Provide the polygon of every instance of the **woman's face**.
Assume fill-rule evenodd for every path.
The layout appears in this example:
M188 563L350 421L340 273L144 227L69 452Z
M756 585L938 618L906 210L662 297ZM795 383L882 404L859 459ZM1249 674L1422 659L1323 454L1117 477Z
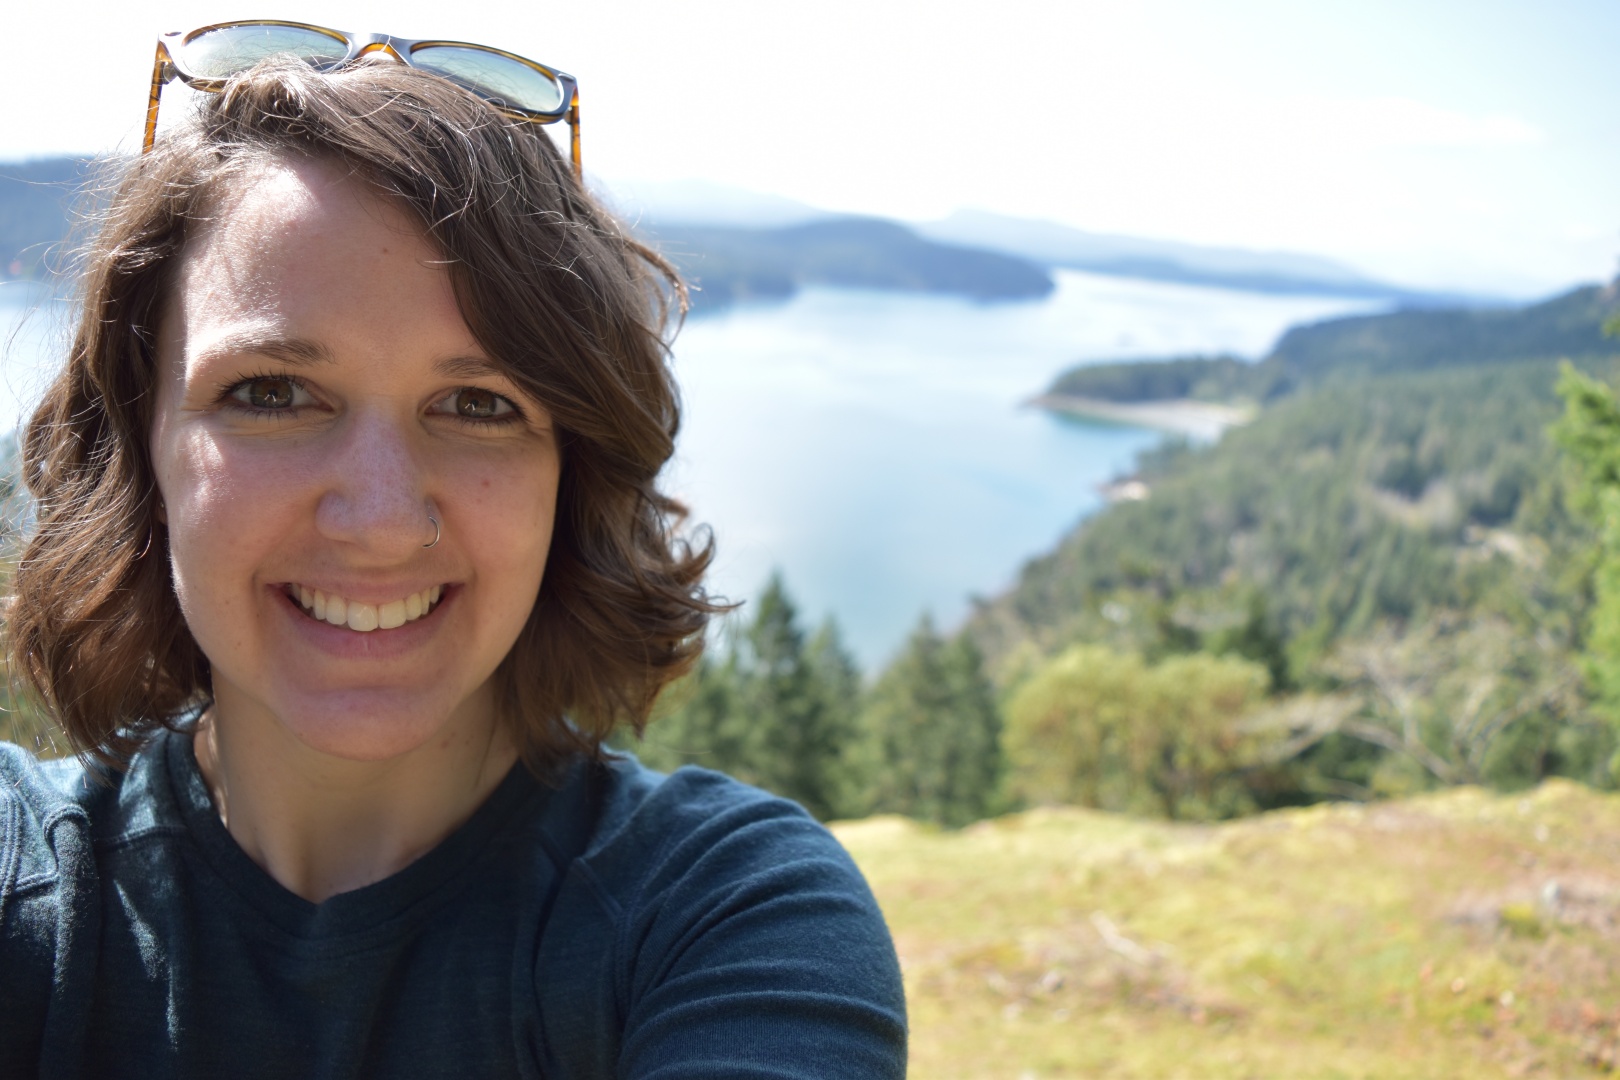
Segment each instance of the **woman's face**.
M560 465L558 442L549 413L496 369L461 317L443 261L408 213L329 164L288 160L236 185L210 226L188 244L158 335L159 380L151 444L179 602L191 631L210 662L217 713L225 724L258 720L318 751L358 760L382 760L458 738L487 736L494 713L489 680L532 612L552 534Z

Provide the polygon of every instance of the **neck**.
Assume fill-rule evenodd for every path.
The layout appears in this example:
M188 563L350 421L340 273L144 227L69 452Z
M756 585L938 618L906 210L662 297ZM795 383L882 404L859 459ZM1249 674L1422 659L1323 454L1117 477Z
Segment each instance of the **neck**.
M507 774L516 759L515 749L489 708L478 722L451 725L456 732L386 761L356 761L336 757L305 746L273 719L256 718L252 708L222 712L219 702L204 715L194 738L195 756L223 824L243 850L281 885L312 903L383 880L429 851L469 818Z

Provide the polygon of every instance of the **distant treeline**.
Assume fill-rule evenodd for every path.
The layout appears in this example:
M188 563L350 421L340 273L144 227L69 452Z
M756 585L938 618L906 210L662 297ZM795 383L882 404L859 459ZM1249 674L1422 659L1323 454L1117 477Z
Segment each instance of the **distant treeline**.
M1196 356L1085 365L1068 370L1056 379L1047 393L1124 403L1130 403L1190 398L1211 401L1225 401L1244 396L1254 382L1254 363L1230 356Z
M1419 310L1337 318L1289 329L1263 360L1247 364L1228 356L1180 358L1077 366L1060 375L1048 392L1123 402L1135 402L1175 398L1268 401L1318 385L1325 379L1462 367L1470 368L1539 359L1602 357L1614 353L1616 345L1603 337L1602 323L1616 302L1612 289L1594 286L1576 289L1538 304L1514 308Z

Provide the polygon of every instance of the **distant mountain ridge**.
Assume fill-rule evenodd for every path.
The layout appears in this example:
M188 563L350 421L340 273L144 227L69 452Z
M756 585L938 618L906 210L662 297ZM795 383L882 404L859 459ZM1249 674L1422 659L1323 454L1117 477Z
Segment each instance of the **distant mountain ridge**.
M1614 284L1582 286L1538 303L1497 309L1405 310L1382 314L1341 317L1291 328L1279 341L1266 361L1307 376L1353 365L1366 372L1404 371L1563 357L1579 358L1613 354L1616 343L1604 337L1602 325L1620 299L1620 290Z
M925 239L900 223L875 218L835 217L812 212L802 221L792 201L758 195L733 207L733 218L749 224L711 225L649 219L643 207L631 204L620 207L636 231L666 253L693 285L693 308L699 315L747 300L785 300L806 285L936 293L984 301L1039 299L1051 293L1055 284L1045 268L1018 256ZM56 269L50 256L69 235L72 210L89 168L79 159L60 158L0 165L0 278L42 278ZM681 197L702 204L702 185ZM680 199L665 199L663 205L679 216Z
M1212 401L1248 400L1267 401L1335 377L1404 373L1557 359L1596 360L1615 354L1615 340L1604 337L1603 324L1620 306L1620 284L1582 286L1538 303L1499 309L1402 310L1380 314L1339 317L1289 328L1266 357L1253 364L1229 357L1188 357L1080 365L1063 372L1048 389L1048 395L1134 403L1184 398Z
M1053 268L1067 268L1114 276L1223 287L1253 292L1386 299L1406 307L1430 307L1494 301L1487 298L1409 288L1377 280L1334 260L1312 255L1224 248L1090 232L1048 221L1012 217L967 209L941 220L918 225L918 232L932 239L1016 254Z
M744 300L785 299L805 285L818 285L949 294L981 301L1030 300L1048 296L1056 286L1047 271L1031 261L1005 254L927 240L899 223L873 218L834 218L770 229L643 223L641 232L671 259L693 285L693 309L701 313Z
M1072 268L1101 274L1277 294L1308 294L1381 299L1403 307L1436 307L1479 299L1410 289L1378 281L1333 260L1308 255L1246 251L1093 233L1050 222L965 210L935 223L907 224L879 218L832 214L786 198L700 181L681 181L598 191L638 231L666 247L676 263L698 282L697 311L713 311L740 300L785 299L805 284L942 293L986 301L1040 298L1052 292L1052 269ZM56 158L0 165L0 278L38 277L50 272L48 253L68 235L69 216L88 169L82 159Z
M1335 260L1307 254L1227 248L1091 232L1050 221L1009 216L978 210L961 210L941 220L910 223L919 235L939 242L996 251L1027 259L1049 269L1064 268L1115 276L1287 295L1324 295L1387 300L1404 307L1496 304L1499 298L1413 288L1384 282ZM688 225L770 228L801 224L839 216L794 200L700 180L616 184L606 197L630 218Z

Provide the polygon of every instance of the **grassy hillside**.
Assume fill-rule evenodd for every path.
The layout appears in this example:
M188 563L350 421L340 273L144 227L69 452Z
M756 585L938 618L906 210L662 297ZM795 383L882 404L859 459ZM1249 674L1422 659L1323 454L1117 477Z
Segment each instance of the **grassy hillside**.
M1597 1075L1613 1071L1620 1049L1620 883L1620 799L1557 780L1518 796L1491 796L1473 788L1365 807L1342 804L1276 812L1217 826L1168 825L1074 809L1040 809L944 834L892 817L834 826L869 878L895 933L905 973L912 1026L912 1076L920 1080L1022 1080L1027 1077L1435 1078Z

